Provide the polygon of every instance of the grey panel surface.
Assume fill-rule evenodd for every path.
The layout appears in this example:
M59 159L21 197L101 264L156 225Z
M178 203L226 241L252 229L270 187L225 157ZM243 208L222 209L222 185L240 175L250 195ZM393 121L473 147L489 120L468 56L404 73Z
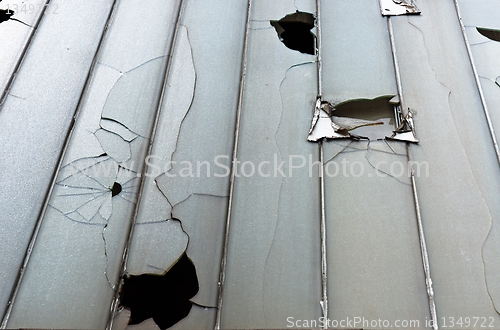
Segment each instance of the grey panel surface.
M419 242L412 190L407 168L406 146L404 142L379 141L329 141L324 143L325 155L325 188L327 223L327 235L329 318L333 320L343 320L363 317L367 321L382 319L388 321L395 327L397 320L419 320L422 328L426 318L429 319L429 310ZM356 323L353 327L368 327L364 323Z
M275 29L270 25L269 20L278 20L296 10L310 10L313 5L312 1L305 9L295 7L293 1L285 1L274 3L263 1L253 1L252 8L244 95L243 100L238 156L238 176L235 180L231 226L229 234L229 241L226 277L223 294L222 317L222 328L283 328L289 325L286 318L303 319L318 319L321 315L321 307L319 215L319 189L318 166L314 166L309 177L308 164L318 160L318 146L306 141L317 90L315 57L289 49L278 39ZM292 169L291 164L299 166L304 162L301 169ZM252 163L256 172L251 175ZM259 173L258 164L263 164Z
M48 15L39 28L36 37L25 58L16 80L0 111L0 152L3 156L0 160L0 239L2 246L0 257L0 310L4 310L24 255L39 212L47 190L62 147L65 141L67 129L74 113L113 1L106 1L90 6L84 1L60 1L57 15Z
M361 97L369 99L385 95L395 95L397 91L394 76L394 71L388 34L386 19L380 15L380 10L378 1L363 0L357 1L355 5L346 1L328 1L321 1L321 13L323 80L323 98L333 103Z
M498 200L500 182L499 169L476 86L453 2L420 2L420 8L423 14L419 17L398 17L393 20L397 47L399 51L403 88L408 106L416 111L415 122L420 144L412 147L415 161L428 161L430 168L430 176L416 176L420 199L423 222L428 248L438 316L442 326L443 319L449 322L451 318L470 316L485 317L488 324L500 327L500 319L491 298L491 269L498 269L498 237L491 221L500 214Z

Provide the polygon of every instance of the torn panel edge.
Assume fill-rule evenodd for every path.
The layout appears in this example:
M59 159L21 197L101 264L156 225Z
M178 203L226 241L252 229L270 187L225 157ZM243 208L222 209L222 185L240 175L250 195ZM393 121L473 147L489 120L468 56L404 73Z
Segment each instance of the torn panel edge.
M414 122L412 113L409 108L407 115L401 118L401 122L397 129L393 131L393 135L389 137L386 137L386 139L393 140L403 141L415 143L419 142L415 135ZM400 113L399 117L403 116Z
M353 126L347 126L341 121L335 121L334 118L343 119L347 120L352 118L336 117L332 116L335 109L330 102L322 100L321 96L317 96L313 116L307 139L310 142L316 142L323 139L349 139L358 140L367 138L348 133L348 131L354 128L378 124L378 122L355 119L353 117ZM394 105L395 111L395 116L397 123L397 128L390 137L386 137L386 139L418 143L418 139L416 138L412 113L409 108L406 116L403 115L400 108L399 99L396 95L389 102Z
M421 13L414 1L415 0L379 0L380 4L381 14L384 16L413 15L417 15Z
M351 138L351 136L348 132L344 131L340 131L338 132L335 128L335 123L331 119L331 114L333 108L330 103L326 101L322 101L321 97L318 96L315 103L315 107L310 129L307 140L310 142L316 142L324 138L331 139L336 139ZM337 130L341 128L337 126Z

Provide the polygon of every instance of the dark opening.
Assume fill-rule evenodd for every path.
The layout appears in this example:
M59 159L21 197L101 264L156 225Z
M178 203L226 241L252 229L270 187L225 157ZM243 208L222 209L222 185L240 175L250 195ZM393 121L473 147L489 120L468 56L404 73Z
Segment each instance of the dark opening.
M373 99L358 99L350 100L334 105L335 110L330 113L334 116L343 117L345 122L349 118L365 120L378 122L380 124L364 125L354 129L350 130L350 133L368 138L371 140L382 139L388 136L390 136L395 128L394 104L391 104L391 99L395 96L384 96Z
M314 15L310 13L297 11L296 13L287 15L278 21L271 20L270 24L275 28L279 38L287 48L304 53L315 55L316 45L315 35L310 31L315 25L315 19Z
M7 21L14 15L14 12L12 10L6 9L8 10L0 9L0 23Z
M500 30L476 27L477 31L482 35L494 41L500 42Z
M12 10L8 9L0 9L0 23L6 22L6 21L10 20L19 22L27 26L31 27L31 26L15 18L12 18L12 16L16 13Z
M158 326L162 330L170 327L188 315L192 307L192 303L189 299L196 295L199 289L195 266L185 253L164 275L145 274L137 276L127 276L124 280L123 288L121 294L121 305L129 309L131 313L129 324L138 324L149 318L153 318L154 321Z
M113 187L111 189L112 193L112 197L113 197L117 195L122 191L122 187L119 183L115 182L114 181Z

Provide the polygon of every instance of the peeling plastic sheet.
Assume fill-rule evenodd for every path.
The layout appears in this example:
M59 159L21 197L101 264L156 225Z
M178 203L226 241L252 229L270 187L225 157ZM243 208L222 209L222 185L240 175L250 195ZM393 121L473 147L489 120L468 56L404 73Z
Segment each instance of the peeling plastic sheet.
M412 14L420 14L420 10L417 7L414 0L380 0L380 8L382 15L387 16L405 15Z
M173 0L168 3L158 2L145 7L142 15L137 15L138 1L120 2L115 10L115 15L104 40L82 102L78 118L73 131L45 213L31 257L14 304L8 327L77 328L104 328L109 318L109 309L119 275L121 260L131 218L135 206L139 184L152 125L157 109L163 85L168 52L179 2Z
M465 49L464 40L453 2L418 2L425 15L393 21L397 48L404 56L399 56L402 82L411 82L411 92L405 95L406 105L412 109L418 109L418 114L413 117L418 130L419 146L412 146L413 159L429 162L429 176L415 175L430 262L439 326L443 326L442 319L457 315L480 313L489 321L500 322L500 318L495 309L498 305L498 288L495 274L499 267L497 225L495 219L500 212L498 201L500 183L498 166L469 58ZM464 22L479 38L492 44L499 44L479 35L476 26L498 27L489 23L494 22L498 25L498 4L494 1L460 1ZM479 40L470 38L472 44ZM485 71L493 75L491 68ZM441 187L446 187L446 194Z

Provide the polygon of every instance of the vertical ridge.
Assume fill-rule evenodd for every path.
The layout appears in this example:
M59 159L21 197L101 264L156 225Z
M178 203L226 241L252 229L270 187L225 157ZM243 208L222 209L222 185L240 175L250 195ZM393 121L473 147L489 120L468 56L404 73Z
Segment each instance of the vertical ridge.
M220 329L223 303L223 291L227 262L227 257L229 236L231 219L234 187L235 179L235 166L231 166L231 176L229 190L229 197L226 222L223 245L223 249L219 282L219 288L217 308L216 318L215 322L214 329ZM240 81L235 130L235 134L232 159L232 164L234 164L234 159L236 159L238 150L239 134L244 89L247 65L247 59L248 43L250 27L250 23L252 0L248 0L247 17L245 28L245 33L244 46L242 56L242 60Z

